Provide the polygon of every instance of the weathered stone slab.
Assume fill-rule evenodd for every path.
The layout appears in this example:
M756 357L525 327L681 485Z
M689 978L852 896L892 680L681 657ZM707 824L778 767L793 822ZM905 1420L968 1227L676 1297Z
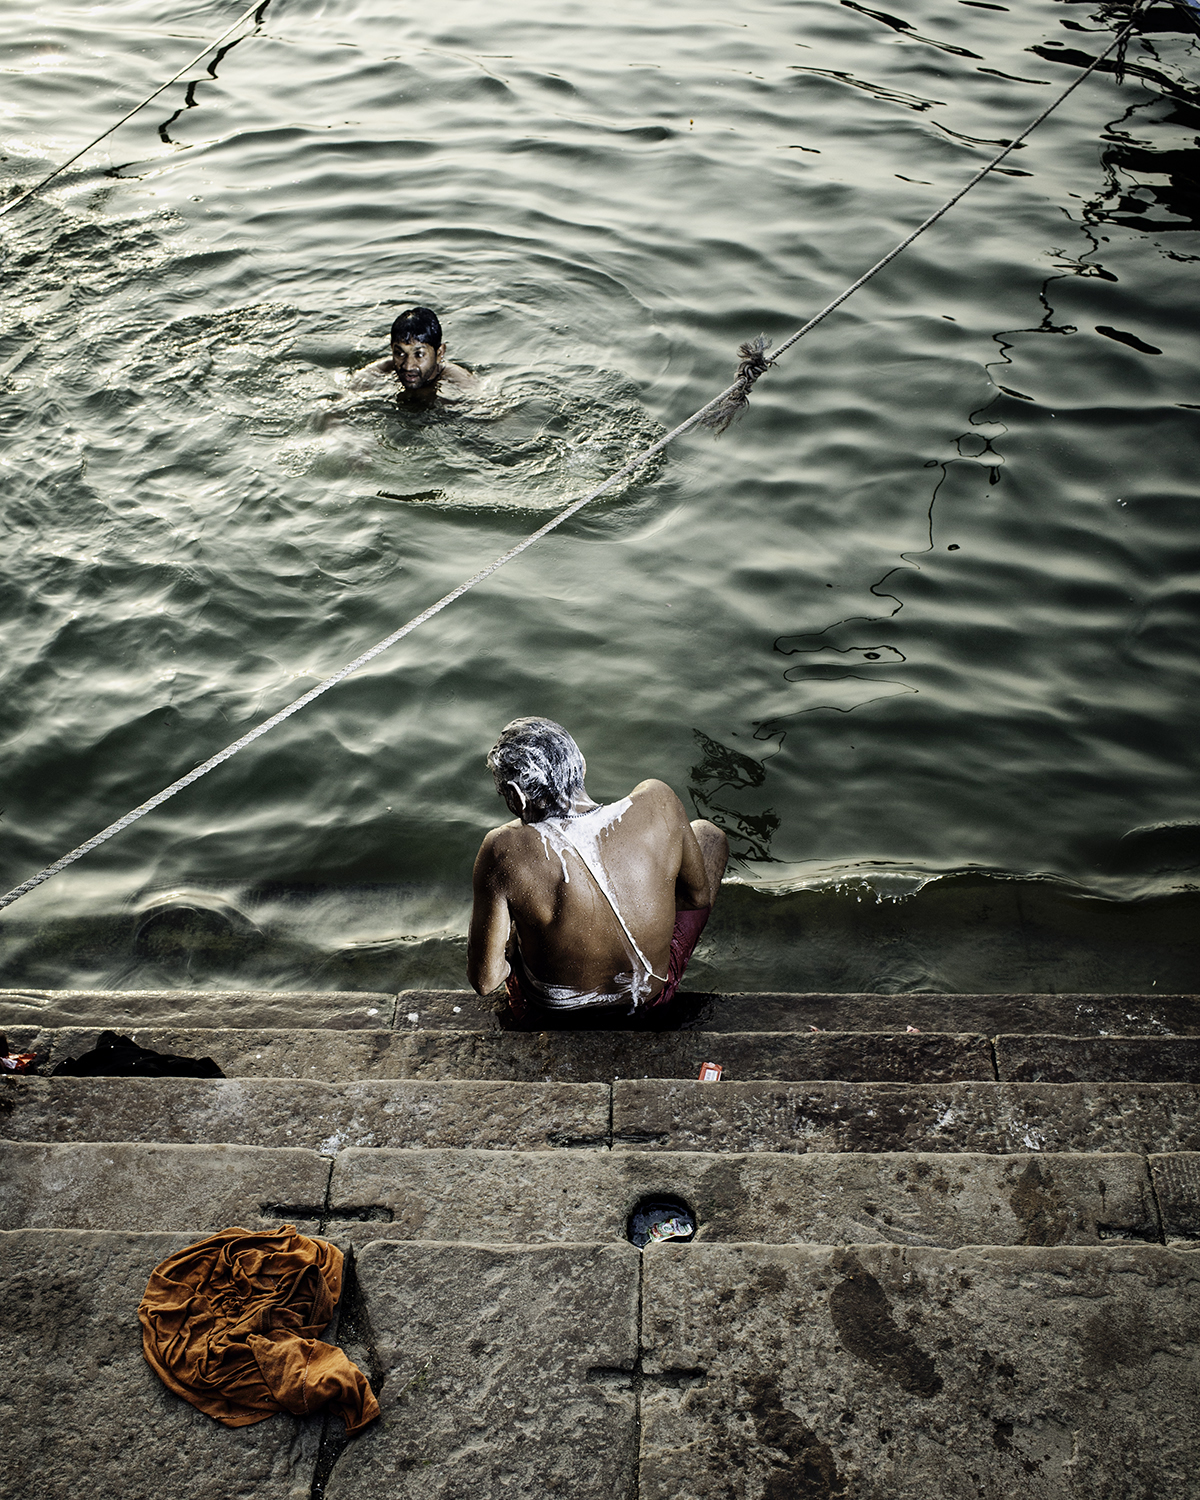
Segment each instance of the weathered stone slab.
M1100 1081L1170 1082L1200 1083L1200 1037L1112 1037L1096 1038L1043 1035L1018 1036L1002 1035L995 1042L1000 1080L1062 1083Z
M1162 1216L1164 1234L1168 1242L1200 1242L1200 1154L1188 1152L1151 1155L1149 1161L1152 1177Z
M306 1147L330 1155L347 1146L442 1146L541 1150L554 1145L603 1145L608 1137L609 1091L604 1085L506 1084L471 1082L370 1081L348 1084L266 1079L109 1079L20 1077L0 1080L0 1139L53 1142L138 1141L191 1144L208 1143Z
M194 1058L211 1057L229 1078L304 1078L336 1083L365 1078L405 1078L413 1076L409 1058L412 1039L388 1029L303 1029L290 1027L246 1028L154 1027L133 1028L128 1033L139 1046L158 1052ZM100 1028L72 1028L56 1030L50 1066L82 1055L96 1046Z
M1029 1152L1143 1152L1200 1150L1200 1087L1188 1084L993 1084L707 1083L661 1080L621 1080L613 1089L613 1145L647 1149L719 1151L900 1151L1016 1153Z
M335 1158L327 1227L340 1238L362 1243L375 1238L516 1243L609 1241L624 1238L629 1214L643 1195L668 1194L682 1198L697 1216L697 1241L842 1244L867 1241L948 1246L975 1244L1093 1244L1112 1238L1158 1239L1158 1225L1145 1162L1135 1154L1016 1156L890 1154L712 1155L700 1153L416 1151L350 1150Z
M691 992L685 987L668 1008L621 1024L623 1030L651 1029L659 1026L707 1031L807 1031L811 1025L826 1031L902 1032L910 1025L932 1032L1049 1033L1073 1036L1200 1034L1200 997L1186 994L967 994L922 992L880 993ZM396 1027L491 1029L514 1026L497 998L480 999L470 991L401 991L396 1010ZM582 1017L555 1021L566 1028L590 1024Z
M53 1144L8 1142L0 1152L0 1229L104 1229L118 1231L215 1231L237 1225L253 1230L292 1221L303 1234L319 1232L331 1162L313 1151L220 1145L196 1146L136 1144ZM308 1216L298 1216L294 1210L306 1208Z
M167 1390L142 1357L137 1308L152 1268L169 1254L193 1241L190 1235L25 1230L0 1235L0 1407L4 1420L3 1492L54 1500L163 1500L308 1500L315 1464L320 1420L303 1424L284 1414L242 1429L227 1429Z
M43 1069L47 1066L52 1052L55 1036L55 1032L33 1025L11 1025L4 1029L0 1029L0 1033L9 1053L34 1053L36 1058L34 1066L35 1071Z
M1195 1418L1200 1392L1200 1272L1195 1257L1156 1247L938 1250L866 1247L838 1248L692 1245L650 1247L644 1256L641 1500L783 1500L803 1496L885 1500L1067 1500L1143 1500L1147 1496L1196 1496L1199 1443Z
M903 1032L909 1024L923 1031L978 1032L988 1035L1042 1032L1073 1036L1200 1034L1200 997L1194 995L1122 994L965 994L917 992L887 993L745 993L702 996L686 1026L712 1031L805 1030L814 1025L826 1031Z
M74 1026L116 1030L125 1033L132 1027L152 1025L167 1027L297 1027L346 1029L390 1027L395 1009L395 995L374 992L234 991L0 990L0 1030L31 1024L44 1028Z
M357 1256L359 1305L370 1328L383 1418L340 1455L327 1485L326 1500L458 1500L473 1497L568 1495L586 1500L623 1500L636 1494L637 1412L630 1376L637 1354L639 1254L628 1244L520 1248L372 1243Z
M506 1017L506 1002L501 991L498 996L479 997L471 990L419 990L410 989L400 991L396 1003L394 1025L398 1031L417 1029L481 1030L492 1031L512 1026L511 1018Z
M835 1079L934 1082L995 1078L991 1045L983 1036L932 1034L928 1035L768 1033L725 1034L600 1031L487 1032L444 1029L330 1031L289 1029L191 1029L147 1027L134 1031L133 1040L151 1050L191 1057L212 1056L227 1077L317 1078L340 1083L362 1078L479 1079L531 1082L607 1082L616 1077L696 1078L702 1063L715 1057L723 1063L727 1076L743 1079ZM51 1064L83 1054L96 1045L98 1030L66 1027L56 1032Z

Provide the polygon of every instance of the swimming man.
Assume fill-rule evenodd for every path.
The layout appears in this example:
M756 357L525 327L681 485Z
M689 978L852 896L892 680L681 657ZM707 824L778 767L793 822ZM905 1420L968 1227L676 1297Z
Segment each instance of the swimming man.
M619 1006L627 1012L664 1004L673 997L714 902L729 851L725 834L708 820L689 822L679 797L661 780L643 780L623 799L600 806L585 791L586 762L573 738L554 721L527 717L508 724L486 759L500 794L515 818L486 835L474 866L474 897L468 944L468 979L480 995L506 984L510 1003L519 1015L529 1007L563 1010Z
M371 389L383 384L399 383L398 398L414 404L427 405L436 397L443 382L454 388L467 389L475 384L475 377L463 367L446 361L446 348L439 319L430 308L414 307L401 314L393 323L390 334L391 354L357 372L349 382L349 390Z

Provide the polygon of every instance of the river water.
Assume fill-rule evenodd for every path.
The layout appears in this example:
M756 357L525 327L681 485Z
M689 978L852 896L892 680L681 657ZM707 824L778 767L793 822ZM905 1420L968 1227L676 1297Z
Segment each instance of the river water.
M904 0L903 15L836 0L540 6L461 0L439 7L271 0L258 29L206 62L0 226L4 431L2 889L22 881L383 637L722 388L746 337L784 337L948 196L1109 42L1115 22L1087 3ZM759 913L754 953L716 925L696 973L726 988L805 987L785 914L802 898L909 899L928 882L1041 883L1103 914L1185 900L1200 880L1199 390L1194 367L1200 308L1200 40L1175 3L1147 7L1120 82L1109 62L955 210L759 381L748 413L726 435L688 434L641 480L602 500L369 667L0 917L0 984L460 984L470 869L481 835L502 817L482 756L509 717L543 713L569 726L589 758L589 790L606 801L653 774L731 832L730 910ZM0 174L10 195L86 143L234 19L215 5L5 6ZM345 400L346 373L383 354L391 318L415 302L441 312L451 352L480 375L478 397L414 415L376 397ZM204 959L131 937L148 908L183 894L245 914ZM956 987L928 971L891 978L893 987Z

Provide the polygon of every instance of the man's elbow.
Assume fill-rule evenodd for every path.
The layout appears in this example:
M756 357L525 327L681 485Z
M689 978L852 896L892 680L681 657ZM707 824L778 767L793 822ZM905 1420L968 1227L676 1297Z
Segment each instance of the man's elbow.
M498 962L490 962L485 959L478 959L469 953L467 965L467 976L469 984L478 995L487 996L502 986L509 975L509 965L502 955Z

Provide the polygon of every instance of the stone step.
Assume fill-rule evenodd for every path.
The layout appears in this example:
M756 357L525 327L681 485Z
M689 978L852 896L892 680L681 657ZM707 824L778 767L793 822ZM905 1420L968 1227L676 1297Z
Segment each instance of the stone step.
M477 1079L534 1082L600 1082L633 1077L696 1079L703 1062L719 1060L729 1081L797 1080L898 1081L929 1083L977 1080L1068 1082L1200 1082L1200 1037L1075 1037L1048 1035L1001 1035L993 1042L979 1034L842 1032L644 1033L609 1031L516 1033L414 1028L408 1031L271 1028L186 1028L132 1027L127 1032L139 1046L160 1052L215 1060L227 1077L311 1078L339 1082L370 1078ZM8 1034L12 1049L36 1052L42 1074L94 1048L101 1029L66 1027L51 1030L13 1029Z
M313 1080L60 1078L8 1077L0 1080L0 1140L54 1143L127 1141L170 1144L220 1143L269 1147L304 1147L330 1156L346 1145L414 1148L432 1146L523 1150L607 1143L611 1095L608 1085L497 1083L470 1081L365 1081L337 1084Z
M1184 1083L973 1083L935 1084L777 1083L620 1080L613 1086L612 1139L615 1148L718 1152L982 1152L992 1154L1035 1152L1132 1152L1143 1154L1200 1151L1200 1086Z
M0 1163L0 1228L213 1232L236 1224L251 1230L291 1222L304 1233L333 1235L339 1242L363 1244L374 1238L508 1244L617 1241L626 1238L629 1217L640 1198L663 1194L683 1200L696 1217L698 1242L835 1243L872 1242L930 1245L1096 1244L1112 1240L1160 1240L1159 1204L1171 1239L1195 1239L1200 1157L1180 1155L1151 1158L1158 1204L1145 1159L1131 1154L989 1156L915 1153L717 1156L700 1153L349 1149L331 1159L310 1150L208 1145L6 1143Z
M614 1146L625 1149L722 1152L978 1152L1003 1155L1045 1151L1165 1153L1200 1150L1200 1086L1187 1084L848 1083L844 1082L702 1083L679 1080L622 1080L613 1084L540 1084L467 1081L367 1080L348 1083L270 1079L87 1079L9 1077L0 1080L0 1140L56 1143L129 1141L307 1147L329 1156L346 1147L470 1147L505 1150Z
M1001 1080L1062 1083L1100 1081L1188 1082L1200 1084L1200 1037L1070 1037L1050 1035L1000 1035L995 1041L998 1076Z
M301 1422L285 1414L246 1428L225 1429L166 1391L141 1357L136 1305L152 1268L187 1236L25 1230L0 1234L0 1403L18 1436L5 1447L5 1490L50 1500L239 1497L256 1500L393 1500L398 1493L428 1497L570 1494L583 1500L814 1496L885 1496L892 1500L1008 1500L1015 1494L1121 1500L1196 1494L1195 1410L1200 1399L1200 1280L1195 1253L1154 1246L975 1248L718 1244L656 1245L641 1254L625 1243L518 1246L374 1241L358 1251L346 1277L342 1321L346 1349L372 1377L384 1418L347 1445L337 1417Z
M211 1057L229 1078L310 1078L342 1083L358 1079L461 1079L580 1083L611 1081L614 1077L696 1078L703 1063L718 1055L730 1076L746 1079L808 1078L934 1082L995 1078L992 1045L984 1036L845 1033L634 1033L614 1031L514 1033L449 1030L376 1031L133 1028L129 1034L142 1048L189 1057ZM64 1028L39 1034L35 1042L10 1032L10 1045L37 1051L44 1071L93 1049L101 1032L87 1028Z
M391 1027L396 1011L396 994L365 992L170 990L154 991L0 989L0 1031L11 1032L20 1026L42 1029L73 1026L126 1030L134 1026L192 1027L221 1026L245 1027L302 1026L312 1028L346 1029Z
M925 1032L981 1033L985 1035L1040 1033L1069 1036L1200 1035L1200 996L1181 994L1011 994L743 993L713 994L683 991L672 1005L628 1021L628 1030L807 1031L811 1025L826 1031L904 1032L909 1024ZM0 1030L70 1027L264 1028L501 1030L514 1028L496 998L481 999L469 991L406 990L397 995L371 992L31 990L0 990ZM554 1020L561 1029L595 1029L596 1020L585 1015ZM612 1028L612 1021L601 1017L600 1029Z
M643 1197L665 1195L683 1200L696 1217L698 1242L822 1243L883 1242L951 1247L972 1244L1093 1244L1120 1239L1159 1241L1158 1211L1145 1158L1131 1154L1058 1154L993 1157L976 1154L760 1154L740 1156L684 1153L597 1152L513 1153L348 1149L334 1160L326 1230L360 1245L374 1238L522 1243L610 1240L624 1238L634 1205ZM1199 1158L1173 1157L1159 1189L1165 1215L1194 1207Z
M161 1260L197 1239L195 1234L66 1232L29 1229L0 1235L0 1402L5 1421L4 1493L50 1500L160 1500L299 1500L310 1495L323 1427L321 1416L303 1422L284 1413L250 1427L229 1430L167 1390L142 1357L137 1308L152 1270Z
M325 1218L331 1159L312 1150L219 1145L101 1144L55 1144L7 1142L0 1153L0 1229L60 1229L210 1233L235 1225L250 1229L276 1228L285 1219L307 1235L319 1233Z
M1031 1249L666 1245L643 1256L639 1500L728 1495L732 1474L744 1496L868 1496L899 1500L1007 1500L1019 1495L1044 1500L1138 1500L1142 1497L1197 1495L1196 1412L1200 1391L1200 1268L1193 1254L1152 1247ZM399 1259L372 1245L358 1271L368 1302L385 1275L402 1275ZM388 1356L402 1379L419 1359L391 1344ZM360 1465L381 1452L387 1432L357 1451Z
M683 990L672 1005L628 1022L629 1030L806 1031L812 1026L824 1031L903 1032L910 1024L925 1032L1001 1034L1045 1033L1069 1036L1200 1035L1200 996L1168 994L1014 994L745 992L708 994ZM395 1016L396 1029L412 1024L426 1029L459 1028L470 1015L470 1026L500 1028L504 1023L494 1001L478 999L471 991L406 990L399 993ZM585 1015L559 1018L555 1023L573 1029L603 1028L612 1022Z

